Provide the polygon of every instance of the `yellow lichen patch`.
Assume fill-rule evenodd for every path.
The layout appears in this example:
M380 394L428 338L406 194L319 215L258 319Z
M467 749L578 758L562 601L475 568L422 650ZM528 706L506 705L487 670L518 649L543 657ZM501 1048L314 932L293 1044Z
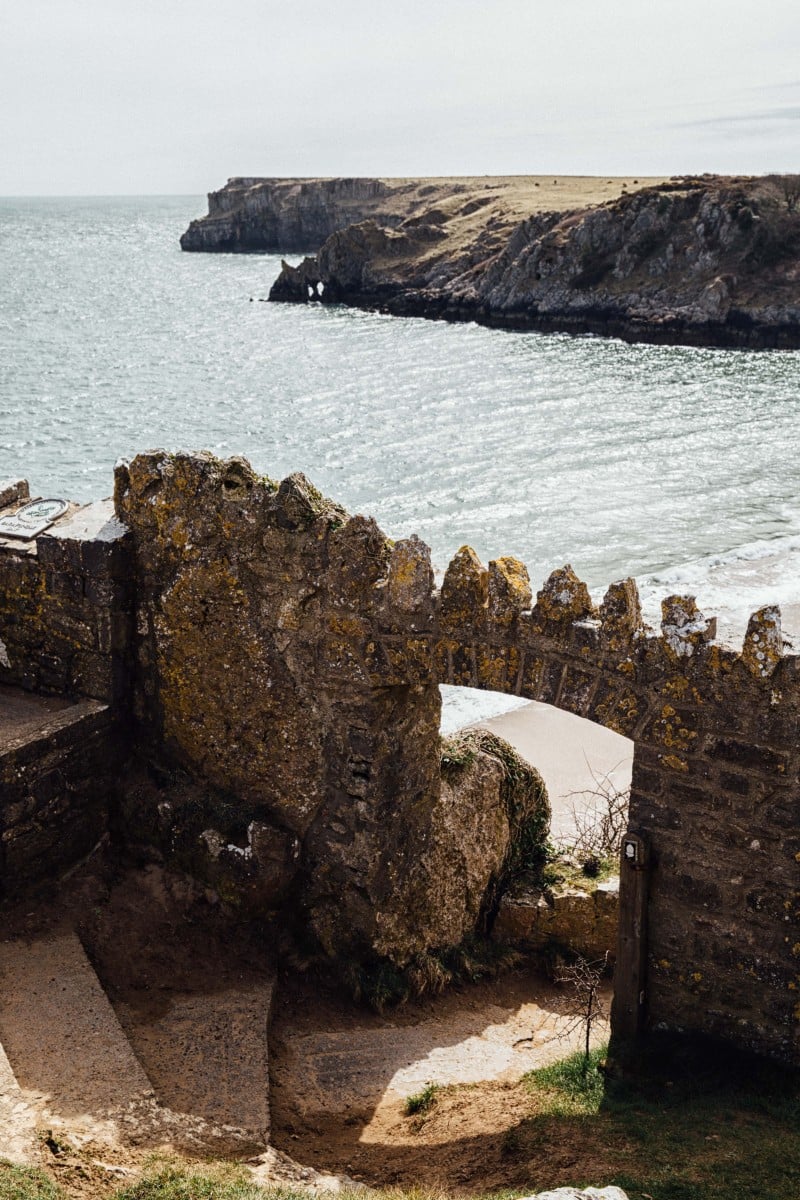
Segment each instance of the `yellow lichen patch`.
M637 585L632 578L610 584L600 608L599 613L604 635L611 649L624 649L641 631L643 627L641 608Z
M683 675L678 675L670 678L664 683L664 691L668 694L682 700L685 696L689 687L689 681L687 677Z
M672 770L683 772L688 772L689 768L685 760L673 754L670 754L662 757L661 761L663 765Z
M367 624L359 618L350 615L338 613L330 613L327 617L326 623L329 631L333 634L344 639L350 638L355 640L365 635L368 628Z
M587 586L575 574L569 564L552 572L542 589L537 593L536 612L539 619L549 622L573 622L589 615L594 611Z
M394 546L390 557L387 588L390 604L403 612L417 612L428 606L433 590L433 573L431 565L429 549L417 536L397 542Z
M594 718L597 722L618 733L629 736L639 720L638 698L634 693L624 692L618 695L609 695L595 709Z
M443 625L453 628L473 625L480 622L485 616L485 608L488 598L488 573L471 547L463 546L448 565L442 585L440 597L440 618Z
M506 658L504 652L496 652L482 649L476 654L478 680L481 685L490 690L503 691L505 687L507 668Z
M489 563L488 594L488 608L490 618L497 624L508 625L523 611L530 606L532 595L528 571L522 562L512 557L502 557Z

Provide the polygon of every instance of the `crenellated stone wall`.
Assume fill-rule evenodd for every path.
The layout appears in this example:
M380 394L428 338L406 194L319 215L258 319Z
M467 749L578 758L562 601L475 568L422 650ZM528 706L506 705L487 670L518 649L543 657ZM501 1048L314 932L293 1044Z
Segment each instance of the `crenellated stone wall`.
M128 753L123 731L130 697L135 579L129 535L115 518L110 500L81 507L73 504L55 525L30 541L0 536L0 894L7 895L54 878L89 852L106 831L121 764ZM0 512L13 513L30 498L26 481L0 484ZM60 697L59 702L51 702L41 697Z
M717 643L714 626L687 596L666 598L660 632L645 629L633 580L612 584L599 607L568 566L554 572L534 596L526 566L508 557L483 565L468 547L458 551L436 591L428 547L414 537L391 543L368 518L349 515L296 474L279 484L255 474L244 460L154 452L117 468L115 505L121 537L105 605L81 619L98 654L102 613L127 613L107 654L131 665L128 694L136 720L135 747L167 765L159 777L129 791L128 822L162 822L162 840L176 844L186 812L210 814L204 842L208 855L235 860L267 881L262 896L296 898L312 932L330 955L367 953L400 962L459 933L434 924L437 899L457 897L472 869L458 847L485 838L497 871L515 829L509 810L458 804L440 783L438 683L495 689L553 704L625 734L635 742L629 830L646 852L639 875L623 862L620 899L622 920L614 1021L618 1032L665 1026L710 1034L800 1064L800 824L800 692L797 656L785 653L777 608L753 614L741 650ZM0 633L17 683L58 692L63 677L48 682L43 672L63 638L63 621L84 611L92 576L83 549L47 547L37 539L36 567L0 547L0 580L16 582L0 600ZM93 677L81 667L90 644L77 638L66 681L75 693L92 696ZM238 842L218 823L231 811L247 825ZM630 965L632 944L642 951L641 977ZM123 600L135 594L136 634ZM17 647L25 645L30 662L23 676ZM430 838L444 829L436 854Z
M586 589L568 567L552 574L532 604L525 567L502 559L484 569L467 549L460 551L446 573L439 604L438 675L443 682L508 691L563 708L625 734L635 742L629 828L645 838L650 852L646 921L647 971L643 1016L648 1026L699 1030L797 1062L800 1058L800 785L800 681L797 655L785 656L778 609L767 607L752 616L741 652L714 643L715 621L704 618L690 597L665 598L660 634L644 629L635 584L630 580L612 585L596 611ZM617 978L617 1005L636 1005ZM623 866L622 901L632 883Z
M129 662L135 585L129 535L115 518L111 501L101 501L85 506L70 505L64 517L38 537L28 541L0 536L0 684L15 684L40 693L88 697L116 705L126 704L130 686ZM0 484L0 510L10 511L29 500L28 483Z

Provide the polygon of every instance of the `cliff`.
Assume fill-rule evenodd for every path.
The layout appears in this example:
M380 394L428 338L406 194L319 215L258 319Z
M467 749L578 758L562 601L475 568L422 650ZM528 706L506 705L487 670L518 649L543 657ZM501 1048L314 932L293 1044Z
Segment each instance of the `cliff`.
M315 256L298 270L285 264L269 299L353 304L397 314L477 321L495 326L614 335L633 340L759 348L800 346L800 214L790 202L784 178L734 178L705 176L662 181L595 203L559 210L533 211L517 222L508 207L487 202L475 221L475 201L431 207L389 227L372 218L332 233Z
M388 226L400 218L386 201L397 189L380 179L280 179L232 178L220 191L209 193L209 215L192 222L179 241L183 250L219 252L296 252L315 251L335 230L371 217Z
M540 177L511 177L397 178L231 178L223 188L208 195L208 215L193 221L179 242L186 251L299 253L316 252L327 238L350 225L370 219L385 228L392 228L409 219L454 219L460 234L471 240L483 226L500 220L508 229L533 212L606 200L635 185L632 180L573 177L563 180Z

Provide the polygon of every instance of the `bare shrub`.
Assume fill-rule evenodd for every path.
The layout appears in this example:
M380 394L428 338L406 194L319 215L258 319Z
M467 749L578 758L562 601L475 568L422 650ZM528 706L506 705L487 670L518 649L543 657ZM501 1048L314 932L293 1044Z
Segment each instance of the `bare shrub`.
M577 1032L581 1033L583 1040L583 1059L582 1072L585 1077L589 1067L591 1035L595 1026L605 1020L607 1016L601 993L602 982L608 966L608 951L603 958L591 962L580 956L570 963L561 965L555 975L555 980L567 989L569 999L570 1019L560 1036L565 1038Z
M598 871L603 862L617 859L621 850L622 839L627 828L630 788L619 789L612 781L610 772L604 775L599 775L592 771L594 787L570 794L571 809L575 832L571 840L563 839L560 848L573 854L584 868L595 864Z

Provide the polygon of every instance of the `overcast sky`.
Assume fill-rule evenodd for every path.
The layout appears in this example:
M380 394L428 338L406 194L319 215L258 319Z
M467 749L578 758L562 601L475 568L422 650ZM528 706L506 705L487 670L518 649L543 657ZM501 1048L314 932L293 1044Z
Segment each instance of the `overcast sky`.
M7 2L0 23L0 195L202 193L219 186L231 175L406 175L510 173L669 174L687 171L752 172L800 170L800 8L795 0L668 0L394 0L36 0Z

